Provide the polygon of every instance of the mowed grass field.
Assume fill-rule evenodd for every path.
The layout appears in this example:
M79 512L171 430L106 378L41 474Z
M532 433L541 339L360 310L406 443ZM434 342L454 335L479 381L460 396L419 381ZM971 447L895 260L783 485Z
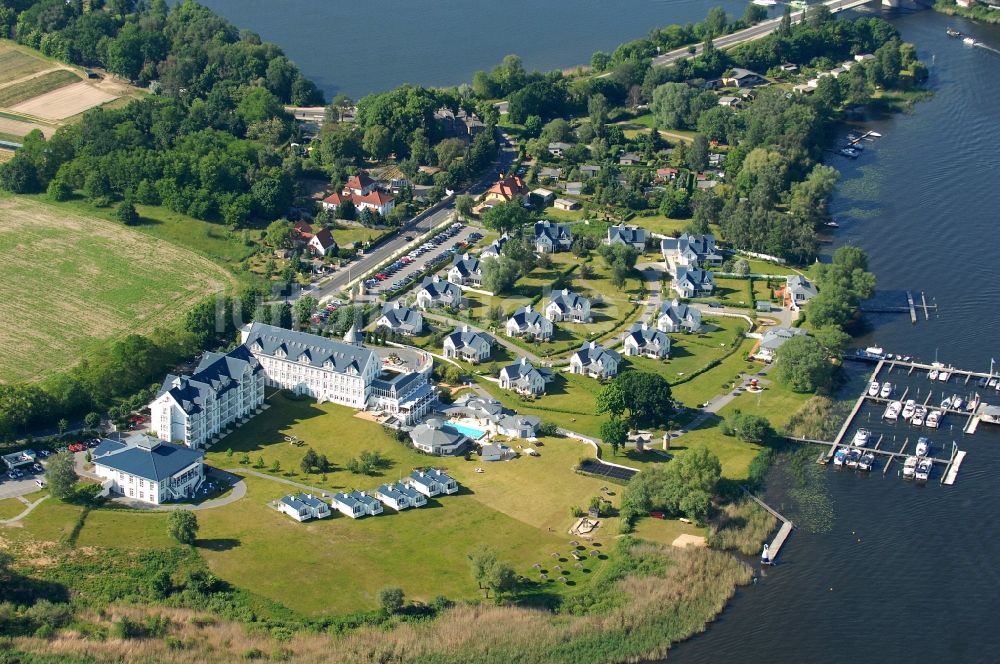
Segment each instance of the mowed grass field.
M10 107L33 98L49 93L62 87L81 82L80 78L73 72L65 69L57 69L0 89L0 106Z
M37 72L43 71L53 66L47 61L15 46L10 42L0 41L0 84L14 81Z
M109 221L70 213L66 209L27 198L0 196L0 331L0 382L38 379L50 372L70 367L92 341L133 332L144 332L181 316L199 298L225 289L235 281L224 269L200 255ZM51 362L52 356L59 356L59 362Z

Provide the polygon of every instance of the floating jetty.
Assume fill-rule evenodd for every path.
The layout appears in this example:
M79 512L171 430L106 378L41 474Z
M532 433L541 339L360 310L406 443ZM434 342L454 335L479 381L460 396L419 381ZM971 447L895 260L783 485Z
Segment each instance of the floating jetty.
M946 485L953 485L957 477L959 470L959 468L966 455L966 452L959 450L955 455L952 462L946 470L942 483Z
M794 527L793 523L765 503L760 499L752 494L744 487L744 490L750 498L780 521L782 525L770 543L766 545L767 557L767 563L762 558L762 563L767 564L774 564L781 549Z

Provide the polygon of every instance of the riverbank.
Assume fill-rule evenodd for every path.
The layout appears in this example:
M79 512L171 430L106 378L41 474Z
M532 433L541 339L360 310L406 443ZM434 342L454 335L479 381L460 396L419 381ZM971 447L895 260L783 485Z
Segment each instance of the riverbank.
M991 24L1000 24L1000 10L996 9L990 9L989 5L975 4L969 7L961 7L955 4L953 0L936 0L933 6L934 10L947 15L954 16L958 16Z

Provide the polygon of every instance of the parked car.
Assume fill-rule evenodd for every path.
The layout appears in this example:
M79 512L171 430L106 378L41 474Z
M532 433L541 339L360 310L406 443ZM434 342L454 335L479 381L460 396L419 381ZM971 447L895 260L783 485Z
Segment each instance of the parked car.
M44 467L39 463L34 463L31 468L34 473L39 473L44 472Z
M35 480L35 484L40 488L45 488L46 484L44 480L40 478L36 478Z

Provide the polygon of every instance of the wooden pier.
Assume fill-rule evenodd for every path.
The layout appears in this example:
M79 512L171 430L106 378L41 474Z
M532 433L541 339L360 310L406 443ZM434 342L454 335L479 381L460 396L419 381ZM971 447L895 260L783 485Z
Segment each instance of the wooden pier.
M907 290L907 299L911 321L914 325L917 321L917 318L914 304L914 300L911 292Z
M782 524L778 531L768 546L768 558L772 565L774 563L781 549L794 527L793 523L761 500L752 494L744 487L744 490L750 498L771 514L777 518Z
M958 451L953 458L953 461L947 469L943 479L942 484L949 485L953 485L957 477L960 466L966 455L966 451Z

